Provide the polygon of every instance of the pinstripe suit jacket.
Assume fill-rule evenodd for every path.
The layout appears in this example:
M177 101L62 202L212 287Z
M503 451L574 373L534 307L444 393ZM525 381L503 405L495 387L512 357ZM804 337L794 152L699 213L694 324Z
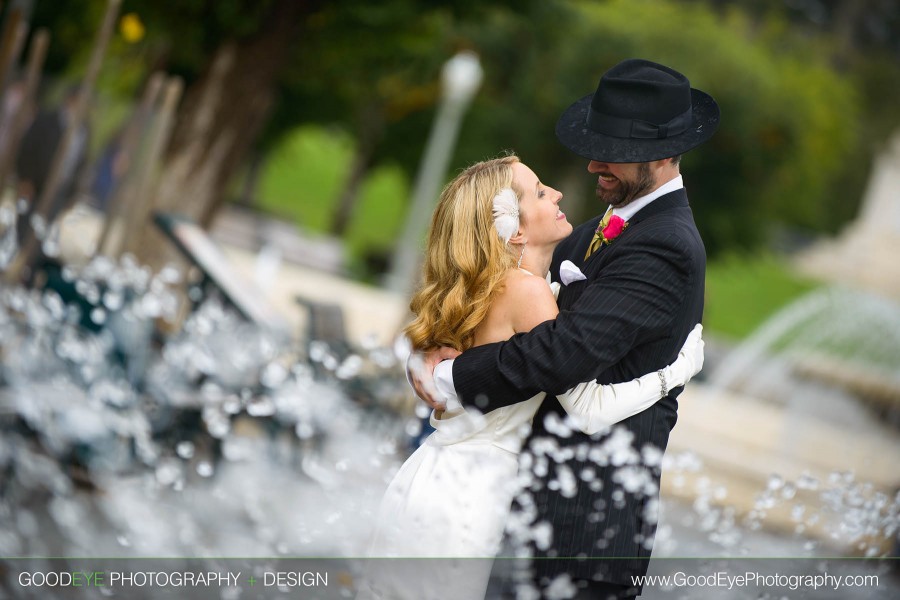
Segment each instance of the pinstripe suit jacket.
M526 399L544 390L549 393L537 414L525 451L549 466L547 473L536 478L531 492L538 509L538 520L552 523L553 537L550 548L536 551L536 556L567 560L538 560L534 565L539 577L568 573L575 579L597 579L631 586L630 576L645 574L656 529L655 511L660 473L659 454L644 447L666 448L669 433L676 423L678 387L650 408L620 423L632 435L633 463L626 473L604 463L609 434L587 435L577 431L566 437L546 426L565 413L552 394L562 393L579 382L595 379L601 383L623 382L659 369L674 361L690 330L702 319L706 255L683 188L659 197L630 219L628 227L616 240L584 261L584 255L600 216L578 227L556 250L551 270L557 280L560 263L567 258L581 268L587 279L564 286L559 295L559 316L505 342L471 348L454 361L453 376L459 398L485 412ZM576 492L563 494L552 483L566 467L577 478L589 468L597 477L592 485L580 480ZM562 450L563 461L547 460L542 445L533 442L548 439ZM642 483L642 491L632 493L628 480Z

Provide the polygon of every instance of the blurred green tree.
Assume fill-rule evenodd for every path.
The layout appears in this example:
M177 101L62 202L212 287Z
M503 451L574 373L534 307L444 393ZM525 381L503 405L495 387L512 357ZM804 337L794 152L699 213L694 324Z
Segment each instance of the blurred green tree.
M601 72L624 57L639 56L668 64L688 74L694 85L716 96L724 112L720 131L710 143L685 156L684 166L698 223L712 255L732 246L751 248L767 240L774 223L826 232L854 214L876 133L899 119L885 91L897 88L896 66L877 52L867 59L871 47L860 34L841 37L826 27L811 27L789 6L776 0L759 3L739 0L608 0L601 2L559 0L483 3L474 0L388 1L187 0L177 3L125 0L122 13L136 12L147 26L145 39L128 47L113 46L132 71L106 75L125 87L158 67L182 76L188 85L164 175L182 191L178 206L207 223L227 199L226 186L250 156L263 156L283 135L303 123L334 125L352 133L356 141L344 184L336 197L302 200L332 203L331 232L344 232L364 173L378 164L398 164L410 175L416 170L438 98L439 66L458 49L469 48L481 54L486 80L465 121L453 163L455 169L507 149L515 151L547 181L565 191L572 220L597 212L592 179L583 171L585 163L559 146L552 133L557 116L570 102L593 91ZM55 42L48 66L70 69L79 60L103 0L38 2L34 21L54 30ZM834 39L848 39L861 50L842 61ZM211 66L230 59L232 63L217 83ZM204 193L183 192L199 181ZM867 0L867 6L887 7L882 0ZM884 7L885 23L896 23Z
M820 219L813 227L818 231L836 232L843 223L855 217L864 187L868 179L871 161L900 125L900 111L897 106L897 99L900 95L900 1L888 0L680 0L685 3L710 5L722 16L738 11L747 16L751 30L760 32L761 37L781 52L829 66L852 85L856 96L857 112L855 121L847 114L843 126L855 129L858 141L852 156L843 162L828 176L834 183L823 191L821 203L828 220Z
M466 31L476 50L482 53L487 70L485 87L464 130L460 150L468 161L510 146L550 184L559 178L564 192L569 185L570 195L591 198L595 181L582 170L586 164L556 144L553 131L558 114L572 101L593 91L602 72L625 57L641 57L667 64L687 74L695 86L711 93L719 101L723 116L719 132L710 142L685 156L683 166L697 220L711 255L732 247L752 248L765 241L778 223L816 230L835 229L835 214L843 214L858 201L858 190L844 189L840 195L830 193L841 186L840 174L847 164L859 165L867 159L860 147L859 126L863 118L855 81L832 67L828 56L817 52L822 39L799 34L776 14L757 21L739 9L718 13L702 2L688 3L665 0L610 0L603 2L549 2L527 14L498 13L490 22L468 23ZM599 211L594 201L588 201L582 218ZM576 165L582 175L573 174L567 165Z
M373 3L363 0L188 0L167 4L152 0L124 0L122 14L137 13L146 29L146 38L129 49L119 39L111 61L122 66L121 55L140 56L140 62L129 62L129 73L113 73L112 79L134 81L159 68L185 78L186 90L161 175L161 208L177 208L207 225L227 200L227 185L255 148L261 153L293 126L305 122L336 122L358 134L357 155L331 228L343 232L352 201L386 125L436 101L436 87L429 76L453 48L440 41L448 22L475 17L483 8L476 0L438 0L426 3L404 0ZM32 22L61 32L48 63L52 69L76 71L84 62L88 36L102 10L103 0L63 0L53 3L38 3Z
M571 101L593 92L600 74L615 62L631 56L647 57L676 67L690 76L693 84L714 94L724 110L721 130L710 143L685 156L684 167L697 220L712 256L731 248L751 249L768 240L779 226L831 232L854 213L864 181L847 175L865 171L871 152L862 133L873 121L861 102L860 80L855 71L837 70L826 51L830 37L795 27L782 11L753 15L738 6L715 11L706 3L669 0L611 0L604 2L569 2L561 0L527 4L514 11L499 7L485 9L480 18L444 22L453 29L436 37L444 47L465 46L480 53L485 71L484 83L464 123L453 163L453 170L508 149L516 152L545 179L566 193L565 207L572 220L581 220L601 210L593 199L593 180L585 171L585 162L559 146L552 131L559 114ZM374 162L398 162L410 174L416 169L434 104L432 98L389 124L374 152ZM422 72L425 81L435 81L438 65L433 59ZM435 91L434 85L409 88L413 97L416 89Z

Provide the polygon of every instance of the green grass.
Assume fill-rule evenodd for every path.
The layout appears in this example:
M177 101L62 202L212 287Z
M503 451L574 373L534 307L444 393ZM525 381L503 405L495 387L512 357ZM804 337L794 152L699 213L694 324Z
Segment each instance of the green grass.
M787 304L818 286L817 282L796 275L785 265L785 261L773 255L730 255L708 263L706 278L706 300L704 318L704 326L708 331L727 338L742 339L751 333L767 319Z
M290 134L268 157L262 173L258 195L258 208L296 223L307 231L325 233L329 228L336 202L350 165L353 149L353 138L344 132L309 126L299 128ZM371 170L362 185L358 201L345 238L348 252L354 261L359 261L365 254L386 254L390 252L403 224L409 191L409 184L404 172L396 165L384 165Z
M270 153L264 165L257 197L258 208L284 218L288 218L307 230L322 231L327 227L333 204L347 169L352 151L352 140L348 135L338 132L331 133L317 128L301 128L286 137L284 141Z

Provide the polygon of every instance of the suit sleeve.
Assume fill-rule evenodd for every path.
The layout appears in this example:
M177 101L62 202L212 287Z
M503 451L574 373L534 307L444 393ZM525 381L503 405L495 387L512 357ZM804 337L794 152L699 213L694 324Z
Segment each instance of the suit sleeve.
M645 228L640 239L631 240L629 247L609 248L618 252L603 269L601 275L590 282L571 310L563 310L555 320L545 322L526 333L513 336L509 341L476 347L465 352L454 361L453 380L463 404L473 404L485 412L526 399L542 391L558 395L580 383L594 379L604 370L617 363L633 348L668 333L694 274L685 241L667 226L666 228Z
M595 434L648 408L663 397L662 381L667 389L683 386L702 368L703 355L702 329L698 324L689 336L674 362L658 372L651 372L627 382L602 385L593 380L579 384L564 394L556 396L561 405L579 429L586 434Z

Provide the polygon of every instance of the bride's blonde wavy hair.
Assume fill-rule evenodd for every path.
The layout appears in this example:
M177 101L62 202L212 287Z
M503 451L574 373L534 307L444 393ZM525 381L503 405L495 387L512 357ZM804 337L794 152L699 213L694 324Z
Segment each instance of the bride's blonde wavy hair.
M463 351L473 346L475 330L483 320L507 270L516 264L514 255L501 239L494 225L493 212L493 199L503 187L512 188L519 200L523 193L513 182L513 164L519 162L517 155L507 156L477 163L467 168L444 188L434 214L427 240L422 284L411 300L410 308L415 318L404 330L415 350L428 350L441 346Z

